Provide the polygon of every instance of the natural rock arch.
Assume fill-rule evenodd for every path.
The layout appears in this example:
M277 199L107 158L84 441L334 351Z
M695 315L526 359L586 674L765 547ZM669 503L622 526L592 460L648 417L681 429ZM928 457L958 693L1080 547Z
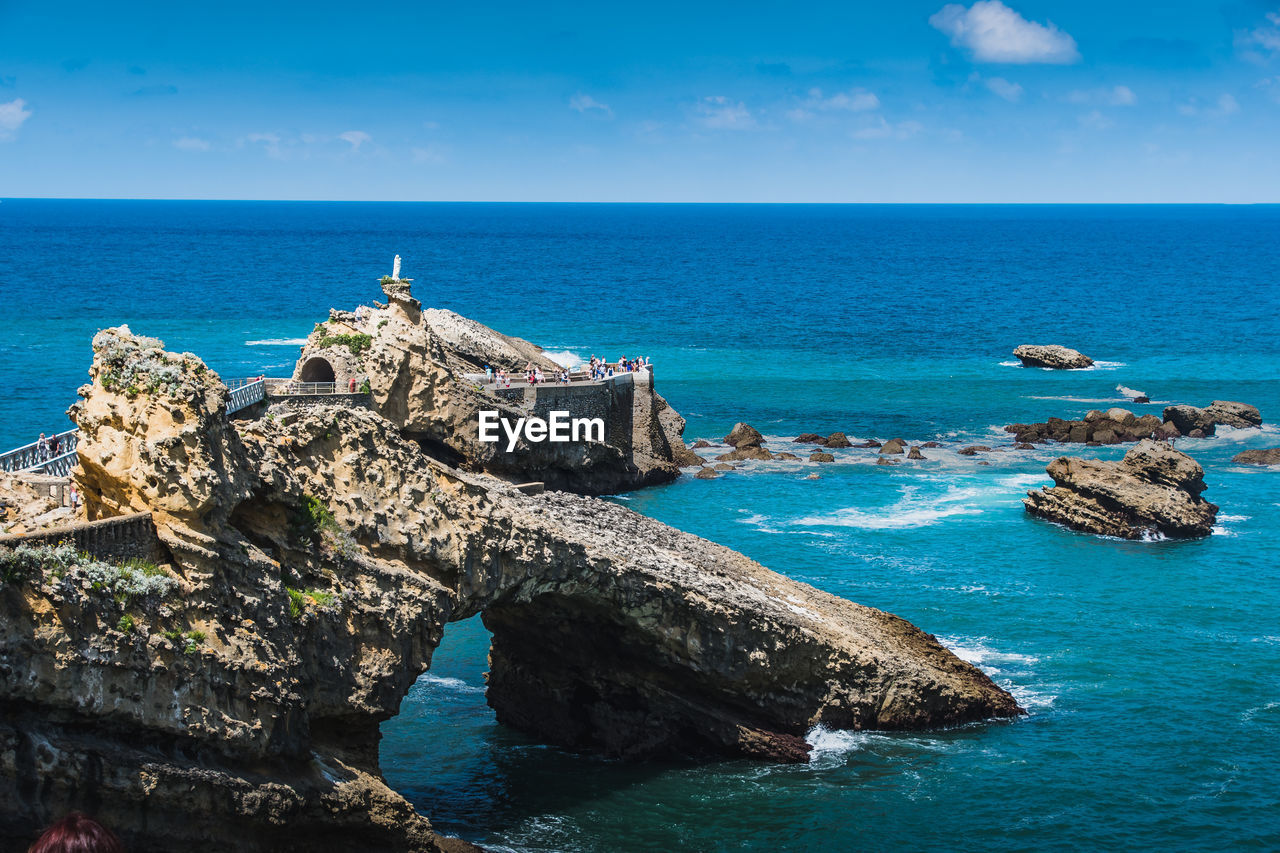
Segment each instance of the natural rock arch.
M324 358L318 357L312 357L302 366L299 376L301 382L336 382L336 374L334 368L330 362Z

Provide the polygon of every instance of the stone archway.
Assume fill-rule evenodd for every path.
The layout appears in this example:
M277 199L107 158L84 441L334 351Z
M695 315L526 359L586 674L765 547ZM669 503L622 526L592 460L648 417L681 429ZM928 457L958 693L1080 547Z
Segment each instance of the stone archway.
M336 378L334 367L328 360L320 357L312 357L303 364L298 379L303 382L334 382Z

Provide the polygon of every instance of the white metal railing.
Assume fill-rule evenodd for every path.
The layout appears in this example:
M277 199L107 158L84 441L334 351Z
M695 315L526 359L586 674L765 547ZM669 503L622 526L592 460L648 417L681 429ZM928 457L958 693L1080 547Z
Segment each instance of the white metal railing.
M227 413L231 414L264 399L266 380L259 378L244 381L231 388L227 405Z
M11 472L29 470L39 470L56 458L73 452L78 442L78 430L72 429L45 439L44 443L38 441L0 454L0 470Z

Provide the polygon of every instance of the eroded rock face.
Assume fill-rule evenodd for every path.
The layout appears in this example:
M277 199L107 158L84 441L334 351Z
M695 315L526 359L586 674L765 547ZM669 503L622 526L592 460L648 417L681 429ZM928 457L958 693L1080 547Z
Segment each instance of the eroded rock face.
M1253 428L1260 427L1263 422L1260 412L1256 407L1246 403L1231 401L1219 401L1215 400L1204 410L1212 420L1214 424L1239 428Z
M1046 468L1056 485L1028 493L1023 503L1029 513L1089 533L1132 539L1157 537L1188 538L1209 535L1219 508L1200 497L1205 488L1202 467L1189 456L1162 443L1148 439L1140 442L1118 462L1059 457Z
M1024 345L1017 346L1013 353L1025 366L1061 369L1080 369L1090 367L1094 363L1092 359L1075 350L1057 344L1047 345Z
M682 466L699 464L683 444L684 419L653 389L650 372L639 373L614 387L579 388L576 393L596 395L572 416L594 416L607 412L608 427L604 441L530 442L522 438L510 452L506 441L484 442L479 439L478 412L489 409L511 423L533 414L527 395L512 400L484 391L468 376L483 372L484 365L522 375L526 365L541 367L552 381L561 368L532 343L500 333L448 311L418 308L416 301L403 296L382 307L362 306L353 312L336 311L310 335L297 365L300 374L307 364L321 359L337 363L336 373L369 383L374 408L435 457L464 469L491 473L512 481L542 481L549 488L588 494L606 494L675 480Z
M83 490L102 489L96 512L152 508L176 592L143 607L44 574L0 588L0 839L27 844L37 828L70 808L89 809L119 831L132 851L439 850L442 841L400 795L386 787L378 768L378 724L395 714L411 683L426 668L448 622L482 613L494 636L488 699L501 720L557 744L631 757L679 753L803 760L807 728L922 728L1021 713L1011 696L907 622L784 578L736 553L606 502L560 493L526 495L497 478L444 465L382 415L361 409L316 407L289 418L230 423L221 405L223 391L191 363L178 394L105 388L104 348L99 348L79 416L83 466L73 475ZM145 364L173 363L146 355L153 347L115 334Z

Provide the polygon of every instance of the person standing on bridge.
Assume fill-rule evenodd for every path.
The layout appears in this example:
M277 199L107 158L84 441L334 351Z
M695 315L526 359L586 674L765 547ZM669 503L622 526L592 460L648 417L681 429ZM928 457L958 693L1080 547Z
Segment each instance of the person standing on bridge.
M37 455L38 461L43 462L47 461L49 457L49 443L45 433L41 432L37 444Z

